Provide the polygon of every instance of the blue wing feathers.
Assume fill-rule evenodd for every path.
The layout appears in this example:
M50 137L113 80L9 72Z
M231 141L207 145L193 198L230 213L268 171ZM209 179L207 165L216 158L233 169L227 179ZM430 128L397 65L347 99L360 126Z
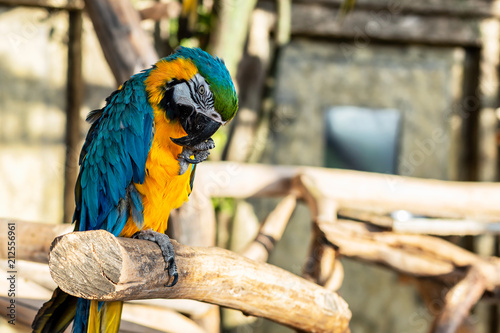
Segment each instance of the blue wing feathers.
M126 145L129 150L129 154L131 159L134 164L134 169L133 167L134 172L133 177L134 182L139 183L143 183L144 179L145 171L144 172L145 164L141 164L144 159L144 151L145 150L138 148L145 145L141 145L143 140L138 140L136 136L128 134L126 140Z
M129 193L130 197L131 207L130 207L133 219L137 224L141 228L144 222L143 209L143 205L141 196L135 188L136 187L130 187Z
M74 328L73 331L75 331L75 327L79 327L83 329L80 331L85 331L86 333L87 322L89 314L90 308L90 300L82 299L83 298L78 298L77 303L77 312L76 310L77 315L75 316L74 325L73 323Z
M196 170L196 164L192 164L191 168L190 183L190 188L192 192L192 190L194 185L194 181Z
M142 224L143 220L142 213L143 209L141 196L137 191L126 190L132 182L143 183L145 176L145 164L152 140L153 122L153 111L148 103L147 96L143 82L148 73L142 73L133 77L107 99L107 105L101 110L91 112L87 119L93 122L84 144L80 158L81 168L77 185L78 191L75 215L79 230L105 229L116 235L120 234L130 213L137 224Z

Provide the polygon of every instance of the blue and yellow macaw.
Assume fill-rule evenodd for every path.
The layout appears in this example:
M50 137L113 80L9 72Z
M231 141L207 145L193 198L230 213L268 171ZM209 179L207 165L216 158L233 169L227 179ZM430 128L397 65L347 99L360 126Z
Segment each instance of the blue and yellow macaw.
M104 229L119 237L133 237L155 241L162 249L173 285L178 281L172 245L165 234L170 211L181 206L187 200L192 188L196 164L206 159L214 145L211 137L219 127L232 119L238 108L237 96L230 76L222 60L196 48L181 48L171 55L158 61L153 67L133 76L106 99L104 108L90 112L87 120L92 124L80 155L80 170L75 189L76 207L74 217L76 231ZM51 300L41 308L33 323L34 332L63 332L74 317L73 332L118 332L123 302L101 302L75 298L57 288Z

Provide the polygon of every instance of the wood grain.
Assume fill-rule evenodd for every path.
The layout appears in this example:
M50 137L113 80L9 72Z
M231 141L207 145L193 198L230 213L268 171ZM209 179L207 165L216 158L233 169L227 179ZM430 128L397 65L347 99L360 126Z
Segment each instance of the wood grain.
M346 303L337 294L274 266L253 261L226 250L213 247L209 248L184 246L173 241L179 274L179 282L172 288L163 287L168 281L168 276L164 270L164 262L158 246L152 242L114 237L103 229L98 231L76 232L59 237L53 243L49 264L54 281L65 291L73 295L89 299L104 300L123 300L157 298L177 298L198 300L240 310L248 314L266 318L296 329L318 332L345 332L351 315Z

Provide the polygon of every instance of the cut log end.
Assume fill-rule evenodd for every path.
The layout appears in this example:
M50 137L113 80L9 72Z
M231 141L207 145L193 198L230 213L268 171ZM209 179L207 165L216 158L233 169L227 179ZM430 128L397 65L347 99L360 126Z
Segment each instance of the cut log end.
M49 263L52 277L57 284L65 291L76 296L90 299L114 292L120 279L123 264L121 254L121 248L116 238L111 234L102 230L93 232L99 237L91 237L92 235L88 233L75 232L62 236L56 238L51 247ZM95 274L95 272L100 272L100 274Z

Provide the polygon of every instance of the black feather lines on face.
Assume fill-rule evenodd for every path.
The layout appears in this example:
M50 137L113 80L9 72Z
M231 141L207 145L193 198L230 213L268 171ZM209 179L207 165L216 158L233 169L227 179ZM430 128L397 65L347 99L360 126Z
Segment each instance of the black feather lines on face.
M164 95L159 104L159 108L164 111L169 119L178 119L179 115L178 105L175 105L173 95L174 91L173 87L179 84L185 83L187 81L183 80L173 79L167 83L164 87Z
M199 82L198 77L195 76L188 84L191 98L201 109L208 110L214 107L214 99L212 94L207 83ZM206 87L203 94L198 93L201 86Z

